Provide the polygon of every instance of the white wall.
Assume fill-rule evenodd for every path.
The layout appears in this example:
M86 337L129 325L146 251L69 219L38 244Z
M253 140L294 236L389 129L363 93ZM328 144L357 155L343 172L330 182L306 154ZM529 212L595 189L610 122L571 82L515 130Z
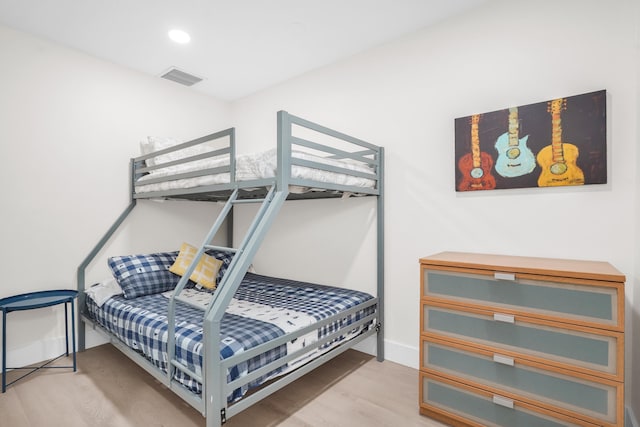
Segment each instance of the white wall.
M386 333L388 358L417 367L418 363L419 309L419 257L446 250L609 261L628 276L627 293L627 391L640 396L640 377L631 362L640 356L637 335L632 333L632 319L638 324L638 280L637 218L638 114L637 75L638 71L637 14L633 0L603 2L598 0L492 1L473 12L316 71L232 104L241 149L268 148L276 136L275 111L281 108L387 148L386 251ZM592 186L483 192L476 194L454 192L454 118L594 91L606 88L608 95L608 184ZM303 214L308 220L340 215L344 222L325 226L337 235L353 233L354 244L330 246L303 237L294 252L278 243L284 241L294 243L296 235L309 235L298 227L300 213L293 209L277 219L284 225L264 243L270 250L259 253L255 265L269 273L320 279L330 274L333 283L350 282L359 287L371 280L374 244L357 246L365 231L373 233L365 201L358 201L352 211L342 212L334 204L319 204ZM317 262L319 252L330 253L330 263ZM627 402L636 402L635 412L640 414L639 399L627 394ZM357 268L347 268L353 259L364 260ZM311 254L311 261L303 261L299 251ZM285 265L277 261L285 257L296 261ZM284 224L295 223L290 232Z
M228 126L228 105L167 81L137 73L4 27L0 27L0 181L2 185L2 205L0 227L0 257L3 270L0 286L0 297L37 290L76 287L76 268L128 203L128 159L139 154L138 142L148 135L167 135L191 138ZM159 206L152 202L140 203L114 241L91 267L88 274L89 284L107 276L106 255L178 248L183 239L200 242L219 208L214 204L192 203L189 210L173 205ZM8 315L8 365L17 366L42 360L62 350L64 331L63 311L60 306L28 312L16 312ZM187 221L171 221L180 216L186 215Z
M74 288L77 265L128 202L125 158L138 154L137 142L148 134L193 137L233 124L238 130L239 153L275 146L275 112L280 108L387 147L387 201L386 206L387 358L412 366L418 366L419 296L418 257L446 250L604 260L610 262L627 275L627 400L640 415L640 363L630 363L640 357L640 332L638 327L640 290L637 219L640 207L636 193L640 185L637 117L640 109L637 21L639 16L635 0L561 0L495 0L470 13L322 69L228 105L164 81L142 75L0 26L0 178L4 184L0 233L4 271L0 297L39 289ZM458 117L598 90L608 90L608 184L578 188L504 190L463 195L454 191L453 120ZM288 203L254 263L260 272L372 290L375 240L374 202L370 199ZM175 219L188 211L179 206L147 202L138 207L114 243L100 255L103 263L106 254L175 248L183 240L198 242L218 207L193 203L186 220L175 226ZM46 309L39 313L12 313L9 323L9 363L30 363L51 354L60 341L62 325L59 311ZM105 265L97 265L89 271L89 282L106 275ZM241 230L251 216L248 208L239 211L236 229ZM154 229L165 226L169 234L154 235ZM304 220L322 225L307 231Z

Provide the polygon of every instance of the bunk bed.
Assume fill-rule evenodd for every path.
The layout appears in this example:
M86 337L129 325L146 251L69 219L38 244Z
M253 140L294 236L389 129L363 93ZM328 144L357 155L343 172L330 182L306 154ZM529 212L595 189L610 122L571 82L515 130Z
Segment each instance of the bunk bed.
M130 160L130 203L78 267L78 286L81 317L78 340L80 350L85 349L85 328L89 327L106 335L111 343L206 417L206 427L220 426L229 418L276 391L370 336L377 336L377 360L383 361L384 271L384 149L280 110L277 115L277 149L255 154L236 155L235 132L232 128L176 145L141 147L143 154ZM373 195L377 200L377 275L376 296L358 291L264 276L249 272L252 261L284 201ZM86 269L135 207L137 201L151 199L212 201L225 203L200 247L194 248L181 276L169 273L173 282L138 295L129 289L130 295L109 296L97 304L85 282ZM239 245L233 247L233 207L244 203L259 203L256 215ZM192 279L207 256L218 260L215 291L195 289ZM120 256L109 259L117 280L119 268L131 268ZM226 224L227 247L212 245L214 238ZM166 264L180 257L182 252L154 254ZM264 321L265 316L273 319L273 310L286 313L271 324ZM296 316L295 326L286 326L291 316Z

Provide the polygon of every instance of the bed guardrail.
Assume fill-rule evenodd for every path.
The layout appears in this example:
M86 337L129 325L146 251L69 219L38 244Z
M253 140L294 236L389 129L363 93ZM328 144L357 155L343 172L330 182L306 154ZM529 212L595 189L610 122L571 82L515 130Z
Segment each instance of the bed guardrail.
M353 193L371 195L379 195L382 167L382 148L359 139L296 116L290 114L285 111L278 111L278 171L287 171L278 175L278 185L282 187L286 185L292 185L338 191L345 193ZM339 174L349 177L363 178L374 182L371 187L345 185L338 183L331 183L309 179L292 178L291 170L293 166L305 167L324 172ZM310 159L301 158L296 156L296 152L305 152L315 156ZM346 161L347 163L341 164L332 160ZM306 136L298 136L298 132Z
M228 369L265 351L287 342L319 328L341 320L360 311L372 310L372 312L348 324L341 324L337 329L311 345L296 351L256 370L245 376L223 385L223 394L229 395L235 390L278 368L284 367L291 361L304 356L329 343L355 328L361 328L368 325L368 329L362 331L356 336L347 341L330 348L324 353L289 372L228 406L225 411L227 416L231 417L294 381L322 364L327 360L335 357L377 332L379 325L377 321L378 313L374 311L379 301L375 298L355 306L346 311L330 317L318 323L292 333L283 336L278 339L254 348L245 353L240 354L224 360L221 365L220 375L225 378Z
M229 174L229 181L225 187L230 188L235 187L236 163L235 127L223 130L173 146L139 156L133 159L134 165L134 172L132 176L132 198L145 198L156 197L155 192L136 194L135 187L138 180L148 174L154 175L144 179L144 185L155 184L182 179L194 178L225 173ZM146 160L159 158L164 161L160 163L148 165ZM185 192L180 190L171 192L169 194L181 194ZM212 162L215 158L218 162ZM175 160L165 160L175 158ZM164 159L160 156L166 156Z

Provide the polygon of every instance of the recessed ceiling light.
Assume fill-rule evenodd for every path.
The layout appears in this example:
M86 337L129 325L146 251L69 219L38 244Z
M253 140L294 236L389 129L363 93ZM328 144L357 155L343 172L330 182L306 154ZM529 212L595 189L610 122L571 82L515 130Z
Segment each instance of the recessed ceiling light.
M190 41L190 37L189 34L181 30L175 29L169 31L168 35L169 35L170 39L177 43L184 44L188 43Z

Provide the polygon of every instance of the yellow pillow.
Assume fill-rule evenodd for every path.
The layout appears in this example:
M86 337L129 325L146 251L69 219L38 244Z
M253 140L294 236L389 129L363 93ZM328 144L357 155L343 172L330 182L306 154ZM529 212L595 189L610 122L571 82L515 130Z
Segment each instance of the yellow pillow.
M211 256L203 254L196 267L190 277L191 280L207 288L212 289L216 289L216 280L217 274L222 262ZM189 266L194 260L198 249L184 242L181 246L179 254L174 263L169 269L172 273L183 276Z

